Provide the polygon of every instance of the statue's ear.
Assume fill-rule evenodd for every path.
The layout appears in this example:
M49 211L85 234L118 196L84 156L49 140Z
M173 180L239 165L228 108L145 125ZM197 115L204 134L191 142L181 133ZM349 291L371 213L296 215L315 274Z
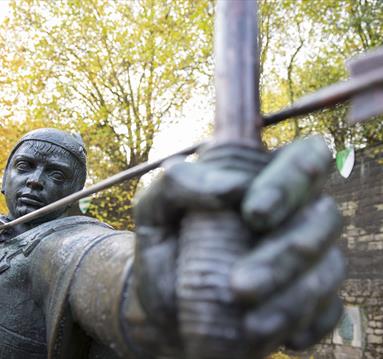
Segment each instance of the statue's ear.
M9 169L12 157L17 147L12 151L11 155L8 158L4 171L2 181L1 192L4 196L5 195L5 191L7 176Z
M1 193L4 195L5 195L5 188L6 178L8 166L7 166L4 172L3 178L2 181Z
M5 195L6 187L6 183L9 164L7 164L6 168L5 168L2 180L1 192L4 196Z

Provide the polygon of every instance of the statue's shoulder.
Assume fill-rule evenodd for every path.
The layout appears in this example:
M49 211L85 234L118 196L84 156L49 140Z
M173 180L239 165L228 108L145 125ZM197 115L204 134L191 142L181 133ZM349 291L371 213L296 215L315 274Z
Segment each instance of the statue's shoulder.
M45 247L50 247L52 254L57 254L58 249L68 248L68 254L70 251L70 242L77 242L80 247L82 242L91 241L94 239L94 232L101 233L113 231L113 228L93 218L82 216L73 216L54 220L44 223L20 234L12 228L7 229L0 234L0 274L12 267L13 262L29 262L37 248L43 242ZM7 224L11 220L5 215L0 215L0 221Z
M43 233L47 231L51 231L60 232L70 230L75 230L95 227L96 228L105 228L109 230L113 230L113 228L109 225L94 218L85 216L70 216L66 217L60 218L46 222L26 232L22 235L36 235L39 233Z
M42 308L45 314L47 324L48 358L60 357L65 348L62 344L66 336L70 336L73 331L70 325L73 321L69 301L70 289L75 275L83 265L85 259L94 251L104 253L108 247L114 248L122 242L126 243L120 250L133 247L134 236L132 232L115 230L110 226L95 219L83 216L75 216L55 220L41 225L25 234L31 239L39 241L30 257L29 268L29 275L32 285L32 295L34 299ZM99 265L102 269L106 264L102 262L102 254ZM119 239L118 244L115 239Z
M20 242L27 243L34 248L33 253L31 260L37 264L44 260L53 265L61 267L72 261L74 256L81 256L81 253L86 251L88 247L101 238L107 237L112 233L117 232L112 227L94 218L83 216L71 216L53 220L42 224L20 235L14 239Z
M64 278L70 278L70 273L74 272L84 256L93 248L106 241L111 243L113 238L118 236L129 242L134 242L134 236L132 232L122 231L115 230L110 226L94 218L83 216L71 216L44 223L20 235L14 239L23 244L28 256L30 255L30 275L41 290L43 296L46 289L61 276Z

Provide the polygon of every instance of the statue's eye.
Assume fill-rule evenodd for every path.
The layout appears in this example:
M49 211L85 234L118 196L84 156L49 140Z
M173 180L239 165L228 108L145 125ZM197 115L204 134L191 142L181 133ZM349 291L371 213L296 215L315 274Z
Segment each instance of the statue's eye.
M62 171L58 170L55 170L50 172L50 175L54 180L59 181L61 182L66 180L66 176L65 175Z
M31 169L32 166L31 165L28 161L24 160L21 160L17 161L17 162L15 166L18 170L22 171L26 171L30 169Z

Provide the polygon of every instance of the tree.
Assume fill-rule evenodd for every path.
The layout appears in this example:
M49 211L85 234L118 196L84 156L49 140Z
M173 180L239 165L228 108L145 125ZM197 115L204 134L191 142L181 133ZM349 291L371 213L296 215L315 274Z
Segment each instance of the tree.
M13 1L11 17L0 26L0 113L4 122L0 136L7 131L14 133L41 126L58 126L82 132L89 150L90 180L94 181L146 160L160 124L176 117L177 111L193 94L193 88L210 85L212 74L212 46L213 0L166 0L114 1L100 0L67 0L47 2L40 0ZM260 22L262 109L264 113L275 111L291 103L301 96L337 81L348 78L344 62L351 56L383 44L383 3L379 0L325 0L319 1L297 0L259 0ZM264 131L264 140L271 148L313 132L323 133L337 151L350 143L361 146L382 141L383 123L380 119L358 126L348 127L345 119L347 107L338 105L335 109L323 111L278 125ZM127 226L132 197L137 187L136 180L99 195L91 208L93 214L117 226Z
M0 51L0 77L2 85L0 92L0 104L4 107L9 119L26 124L31 128L42 125L60 127L78 131L83 135L89 152L90 180L94 181L147 160L155 134L163 122L171 119L189 98L196 87L208 83L211 65L212 30L213 8L209 0L193 1L184 0L172 1L143 0L139 1L76 0L54 1L27 0L22 2L13 0L11 17L0 27L0 36L3 47ZM129 218L132 198L139 182L135 180L99 195L96 201L98 205L91 208L94 215L118 227L131 225Z
M264 103L270 104L270 99L277 97L287 100L283 105L290 103L298 97L348 77L347 70L345 64L348 58L382 44L383 40L383 3L379 0L326 0L313 2L305 0L282 0L279 4L280 10L284 15L286 21L277 23L283 40L275 43L270 49L277 61L271 65L272 70L266 75L269 81L264 81ZM273 145L289 141L299 135L306 135L313 132L321 133L325 135L336 150L342 149L349 144L353 144L357 147L382 141L382 123L381 118L363 125L349 127L346 121L347 106L338 106L334 109L319 112L291 122L290 126L284 124L265 131L267 141L273 138ZM294 49L299 51L299 58L295 54ZM290 130L294 124L295 131ZM296 31L297 25L300 30Z

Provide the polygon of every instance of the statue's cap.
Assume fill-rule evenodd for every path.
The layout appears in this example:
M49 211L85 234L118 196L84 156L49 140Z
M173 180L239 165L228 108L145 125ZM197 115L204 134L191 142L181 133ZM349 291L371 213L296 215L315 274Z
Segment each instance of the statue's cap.
M71 133L53 128L41 128L29 132L25 135L18 141L13 149L9 155L5 170L3 179L2 190L4 191L5 180L8 169L9 164L11 159L19 147L24 143L28 141L39 141L48 143L53 145L58 146L66 150L79 160L82 165L86 168L86 152L84 144L82 138L79 134L71 134Z
M53 128L41 128L29 132L20 139L15 146L10 154L9 159L12 158L13 155L20 146L23 143L27 141L40 141L45 142L61 147L69 152L79 160L82 164L86 165L86 152L84 144L80 134L74 134Z

